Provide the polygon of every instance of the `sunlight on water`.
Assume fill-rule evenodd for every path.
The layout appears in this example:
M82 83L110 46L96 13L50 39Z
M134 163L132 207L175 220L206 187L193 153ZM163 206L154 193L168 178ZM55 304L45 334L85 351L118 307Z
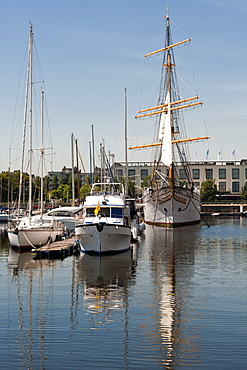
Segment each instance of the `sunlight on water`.
M32 253L18 253L10 248L4 228L1 228L0 268L1 308L0 314L1 340L0 354L2 368L23 369L117 369L219 369L245 369L247 358L246 352L247 322L246 315L247 297L247 219L231 219L209 218L210 229L205 224L172 230L148 227L138 243L128 252L113 256L98 257L85 255L72 256L62 260L35 260Z

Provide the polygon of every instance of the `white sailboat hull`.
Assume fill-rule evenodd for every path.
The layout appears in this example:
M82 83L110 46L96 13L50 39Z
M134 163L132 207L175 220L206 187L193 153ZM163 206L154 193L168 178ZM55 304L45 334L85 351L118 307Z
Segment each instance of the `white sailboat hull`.
M87 253L103 254L110 253L119 253L127 250L130 248L131 234L131 230L130 226L125 225L105 224L95 224L88 224L80 225L76 226L75 232L80 242L82 252Z
M200 210L201 204L200 199L200 195L193 191L192 190L178 187L174 187L172 191L169 187L163 187L157 190L147 189L144 195L144 206L145 222L148 224L164 227L174 227L200 223Z
M53 228L49 226L48 227L38 225L40 226L33 226L22 228L8 229L8 237L10 242L13 247L24 248L38 247L45 245L50 241L55 241L58 236L62 235L63 231L63 228Z

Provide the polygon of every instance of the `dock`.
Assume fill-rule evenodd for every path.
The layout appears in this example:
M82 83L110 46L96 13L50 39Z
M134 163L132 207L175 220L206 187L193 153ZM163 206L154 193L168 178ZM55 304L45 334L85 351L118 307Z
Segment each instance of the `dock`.
M51 243L35 249L34 253L36 253L35 259L62 259L71 255L79 253L79 244L76 236L73 236L63 240L57 241Z
M203 203L201 207L201 215L207 216L211 215L216 216L216 215L227 216L235 216L242 217L247 216L247 204L241 203Z

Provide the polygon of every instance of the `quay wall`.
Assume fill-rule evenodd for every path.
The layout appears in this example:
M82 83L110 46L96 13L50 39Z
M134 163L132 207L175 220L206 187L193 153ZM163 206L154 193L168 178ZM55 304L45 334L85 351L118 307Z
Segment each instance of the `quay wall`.
M215 213L218 213L224 215L242 215L246 214L247 217L247 204L237 203L239 204L231 203L227 204L217 203L203 203L201 206L201 214L204 215L211 215Z

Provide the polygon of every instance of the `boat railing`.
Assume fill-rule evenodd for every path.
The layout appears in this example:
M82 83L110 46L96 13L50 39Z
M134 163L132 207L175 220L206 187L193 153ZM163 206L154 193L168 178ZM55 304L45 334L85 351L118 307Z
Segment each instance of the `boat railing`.
M104 194L120 195L124 195L124 188L123 184L119 183L94 183L92 186L91 190L90 195L100 194Z

